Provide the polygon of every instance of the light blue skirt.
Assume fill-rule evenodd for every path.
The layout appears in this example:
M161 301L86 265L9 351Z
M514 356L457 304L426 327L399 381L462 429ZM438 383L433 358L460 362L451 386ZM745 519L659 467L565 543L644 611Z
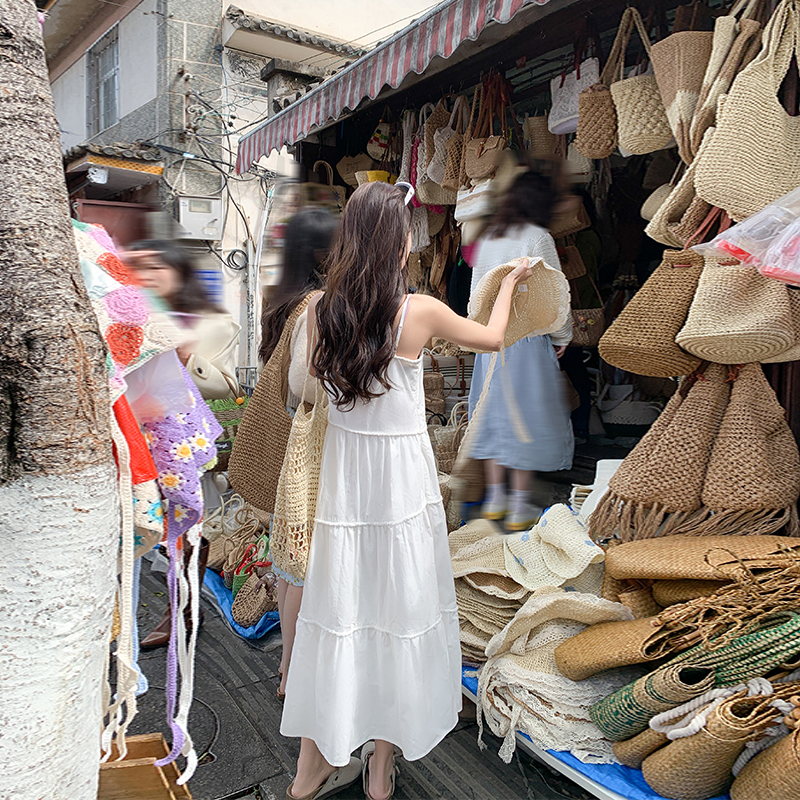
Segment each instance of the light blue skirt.
M482 460L492 459L506 468L534 471L553 471L571 469L574 451L574 442L566 380L559 367L557 358L549 336L524 338L505 350L505 364L500 353L470 451L471 458ZM469 413L472 418L485 381L491 354L477 354L475 363L469 399Z

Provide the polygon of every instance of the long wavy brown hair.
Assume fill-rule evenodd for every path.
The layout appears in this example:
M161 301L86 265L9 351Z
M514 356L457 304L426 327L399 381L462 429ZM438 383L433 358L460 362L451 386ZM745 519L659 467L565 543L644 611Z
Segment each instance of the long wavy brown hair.
M405 192L386 183L373 181L358 188L347 203L339 235L327 261L327 289L317 307L318 342L313 353L313 367L335 404L342 410L352 409L357 399L372 400L392 388L386 374L395 350L393 323L408 288L406 246L411 224L411 210L404 204Z

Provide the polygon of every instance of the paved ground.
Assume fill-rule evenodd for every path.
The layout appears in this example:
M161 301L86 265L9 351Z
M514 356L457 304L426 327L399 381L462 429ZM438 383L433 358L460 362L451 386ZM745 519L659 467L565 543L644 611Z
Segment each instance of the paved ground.
M204 596L205 623L199 634L195 699L189 727L202 762L189 786L195 800L231 800L242 797L263 800L283 800L293 774L300 741L283 738L278 731L282 707L275 696L280 648L279 637L271 637L252 645L234 634L211 602ZM497 757L500 741L487 735L488 748L482 752L477 745L477 727L467 708L457 728L427 758L411 763L402 762L396 800L464 800L589 800L590 796L556 772L522 754L508 766ZM143 654L140 662L152 687L139 701L139 713L132 726L132 733L167 731L164 704L165 651L161 650ZM139 616L140 631L148 632L166 605L164 576L151 573L146 562L143 569ZM359 784L337 795L344 800L364 797Z

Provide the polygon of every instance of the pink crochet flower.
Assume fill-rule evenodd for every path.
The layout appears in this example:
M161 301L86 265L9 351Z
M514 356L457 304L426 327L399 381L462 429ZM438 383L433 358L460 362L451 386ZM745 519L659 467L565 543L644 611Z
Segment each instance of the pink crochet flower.
M130 327L138 327L144 325L148 318L148 310L145 302L137 288L133 286L123 286L108 293L103 299L104 304L109 314L114 321Z

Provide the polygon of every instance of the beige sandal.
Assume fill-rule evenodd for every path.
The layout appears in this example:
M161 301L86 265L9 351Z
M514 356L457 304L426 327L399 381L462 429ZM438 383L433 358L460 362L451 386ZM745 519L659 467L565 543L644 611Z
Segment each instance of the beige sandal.
M361 770L363 789L366 800L375 800L369 791L368 767L370 758L374 754L375 746L375 741L370 741L365 744L361 752ZM399 769L396 765L396 757L402 753L396 746L392 764L392 770L390 774L391 788L390 792L386 800L390 800L394 796L396 785L396 779L399 774Z
M322 785L315 791L301 797L296 796L292 794L294 780L286 790L286 800L322 800L335 794L345 789L357 781L362 768L361 759L352 756L348 765L336 769Z

